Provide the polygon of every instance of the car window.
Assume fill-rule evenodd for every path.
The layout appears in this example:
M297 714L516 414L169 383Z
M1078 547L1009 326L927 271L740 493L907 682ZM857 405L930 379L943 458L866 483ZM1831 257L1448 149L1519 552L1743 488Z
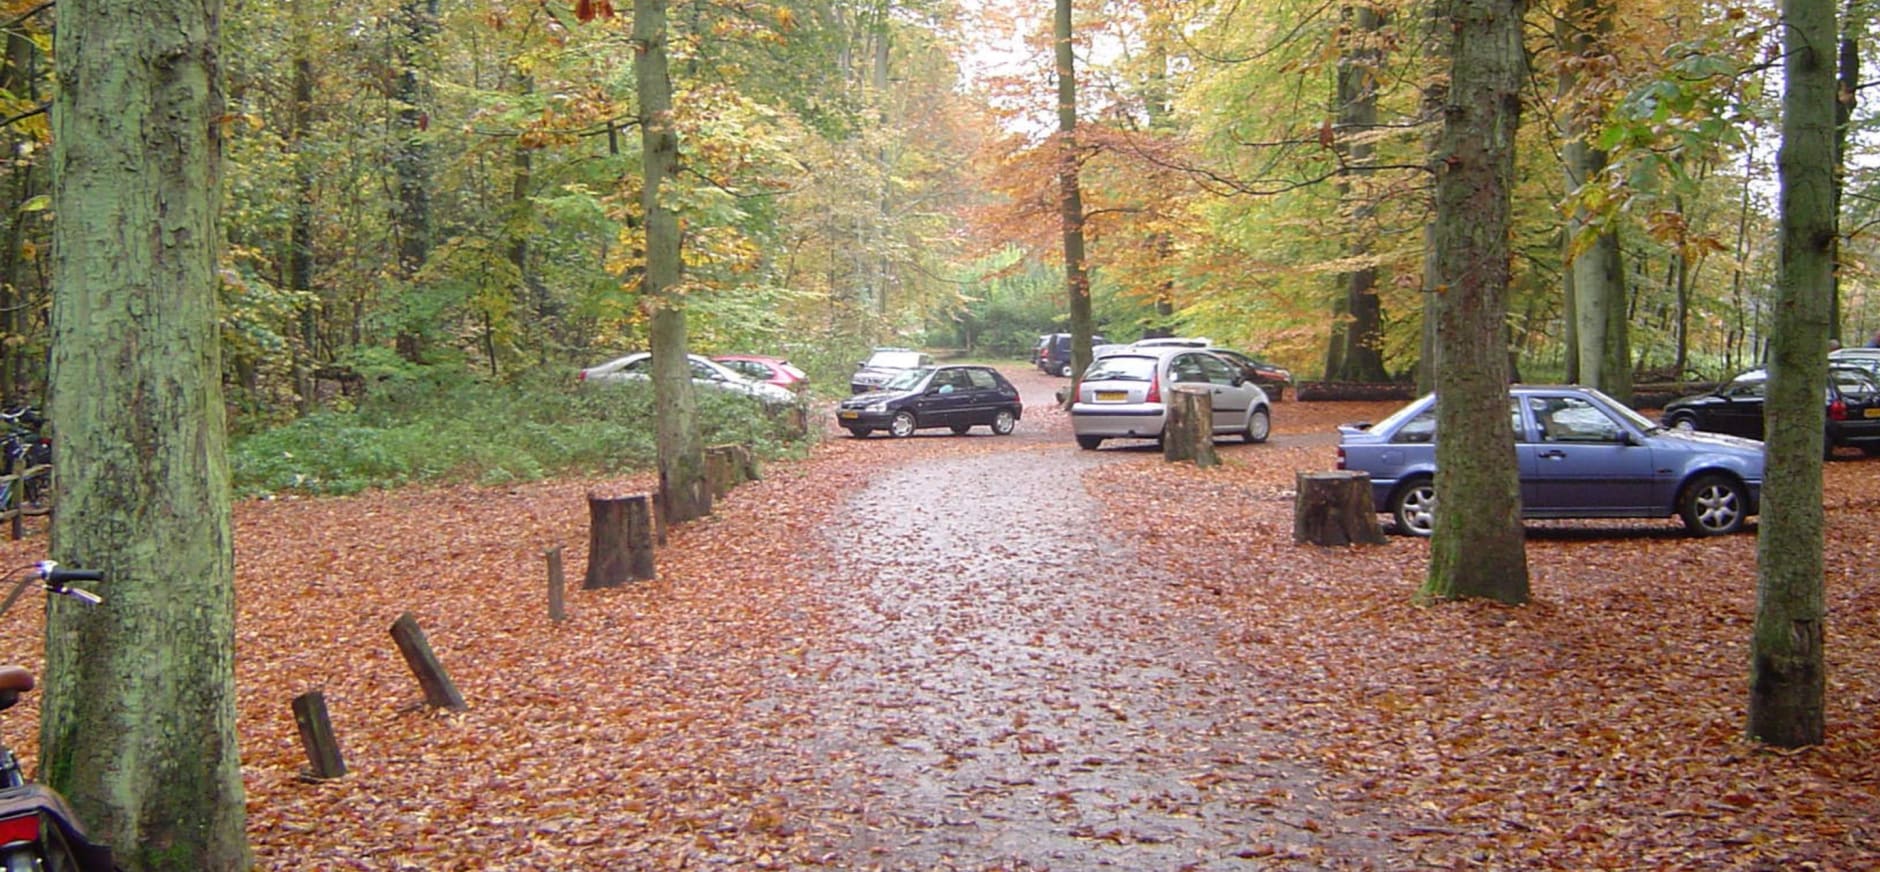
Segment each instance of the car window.
M1084 377L1085 382L1105 380L1120 381L1153 381L1156 363L1155 358L1127 355L1115 355L1099 359L1088 368Z
M1171 363L1170 369L1172 381L1179 382L1204 382L1210 380L1207 373L1203 367L1203 355L1185 354L1175 357Z
M703 362L695 359L689 359L688 361L694 380L721 381L725 380L722 373Z
M1834 368L1829 371L1829 379L1841 393L1851 399L1862 402L1872 399L1876 393L1880 393L1880 387L1863 371L1844 368Z
M886 382L882 387L887 390L907 391L915 389L932 374L933 370L926 368L917 368L902 371Z
M1392 436L1392 442L1419 444L1433 442L1436 425L1436 405L1431 404L1421 412L1405 421Z
M651 364L651 357L642 357L626 364L620 370L621 372L645 375L649 373Z
M1764 396L1765 384L1765 377L1758 374L1749 376L1740 376L1726 387L1724 395L1734 399L1759 399Z
M1234 385L1238 376L1238 368L1230 365L1220 358L1212 355L1194 355L1197 359L1197 366L1205 380L1222 385Z
M1543 442L1621 442L1624 435L1622 428L1601 409L1578 397L1563 396L1541 398L1535 417Z
M981 390L989 390L996 389L998 385L996 379L991 371L982 369L966 370L972 387Z

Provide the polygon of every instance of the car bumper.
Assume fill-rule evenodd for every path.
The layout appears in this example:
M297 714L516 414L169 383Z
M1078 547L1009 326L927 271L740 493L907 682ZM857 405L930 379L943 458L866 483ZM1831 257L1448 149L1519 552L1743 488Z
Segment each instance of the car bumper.
M1109 438L1160 438L1166 421L1166 408L1161 405L1130 405L1078 403L1071 408L1072 427L1076 435Z
M894 416L895 412L873 412L864 410L848 409L837 409L836 418L838 425L846 428L863 427L874 429L884 429L889 426Z

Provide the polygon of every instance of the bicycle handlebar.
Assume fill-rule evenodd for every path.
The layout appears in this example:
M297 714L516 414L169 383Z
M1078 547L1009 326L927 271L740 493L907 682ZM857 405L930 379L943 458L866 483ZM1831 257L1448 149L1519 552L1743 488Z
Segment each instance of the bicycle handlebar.
M91 605L97 605L103 602L103 597L84 589L71 586L69 582L84 581L102 581L106 575L100 570L68 569L60 568L55 561L46 560L37 563L37 574L43 580L46 591L72 597Z

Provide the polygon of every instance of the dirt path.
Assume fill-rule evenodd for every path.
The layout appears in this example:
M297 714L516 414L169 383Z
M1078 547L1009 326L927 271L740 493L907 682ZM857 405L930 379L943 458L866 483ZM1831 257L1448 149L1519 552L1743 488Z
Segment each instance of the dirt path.
M1076 449L1047 398L1059 380L1021 377L1030 426L996 450L969 450L885 467L843 505L843 521L825 536L834 562L817 581L819 595L838 608L843 634L818 646L832 665L814 688L815 733L806 750L827 761L826 776L864 825L827 835L836 865L896 868L1130 869L1320 868L1368 854L1362 840L1325 823L1335 814L1314 796L1312 773L1274 754L1275 744L1257 723L1257 690L1214 655L1208 616L1181 611L1160 594L1170 581L1102 530L1102 507L1084 490L1083 473L1134 451L1086 452Z

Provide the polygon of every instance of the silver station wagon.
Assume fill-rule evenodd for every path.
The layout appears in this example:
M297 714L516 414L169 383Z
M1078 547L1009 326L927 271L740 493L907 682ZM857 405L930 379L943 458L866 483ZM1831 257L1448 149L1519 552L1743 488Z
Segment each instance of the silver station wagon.
M1660 517L1679 515L1691 534L1705 536L1733 533L1757 513L1765 465L1762 442L1719 434L1668 430L1597 390L1576 386L1512 386L1509 421L1515 435L1523 518L1536 519ZM1338 468L1368 473L1377 510L1392 515L1399 531L1416 536L1430 536L1437 502L1434 483L1436 406L1433 393L1416 400L1374 425L1360 424L1339 426Z

